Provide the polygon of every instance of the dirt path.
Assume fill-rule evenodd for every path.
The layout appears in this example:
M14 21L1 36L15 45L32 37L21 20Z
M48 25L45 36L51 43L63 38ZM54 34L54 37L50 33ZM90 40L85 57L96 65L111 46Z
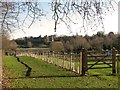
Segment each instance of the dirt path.
M2 50L0 48L0 90L2 89Z

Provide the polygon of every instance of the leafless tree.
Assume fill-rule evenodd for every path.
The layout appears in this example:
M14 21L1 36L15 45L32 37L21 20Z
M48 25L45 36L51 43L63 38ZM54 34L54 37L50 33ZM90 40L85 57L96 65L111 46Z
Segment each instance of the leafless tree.
M103 44L104 38L103 37L95 36L94 37L90 42L89 40L89 42L91 46L96 48L99 49L103 48Z
M77 15L82 17L83 26L82 28L86 29L87 27L87 26L91 25L91 29L96 28L97 28L97 26L101 24L104 29L103 19L103 15L107 13L107 11L114 11L114 5L115 1L113 0L53 0L51 3L51 5L53 13L53 18L55 21L55 26L54 30L56 31L57 30L57 26L61 21L65 23L68 28L70 28L70 22L77 24L70 18L74 15ZM16 30L16 26L18 28L23 27L27 25L29 27L34 23L36 19L40 19L44 14L44 13L40 6L40 2L4 2L0 1L0 12L2 12L0 15L0 20L1 28L0 26L1 31L5 30L11 32L14 30L12 29ZM30 22L27 22L28 21Z
M73 51L74 47L72 44L71 45L69 41L67 41L64 46L66 51Z
M10 46L9 34L6 32L5 32L0 36L2 36L1 41L2 45L1 45L3 50L8 50Z
M51 42L50 49L53 51L64 51L64 46L62 42L60 41L54 41L56 42Z
M2 13L0 15L0 23L1 27L0 28L2 32L5 31L9 31L9 33L13 32L13 30L20 29L26 26L29 28L35 21L37 19L41 20L40 19L40 17L44 15L43 11L42 10L40 7L40 6L39 2L0 2L0 10Z
M18 45L17 44L13 39L11 42L10 40L10 46L9 46L11 50L16 50Z
M97 25L102 25L102 28L104 28L103 19L105 18L102 16L111 11L114 11L114 4L117 3L113 0L53 0L52 5L52 10L54 13L53 18L55 21L55 27L54 29L56 32L57 26L61 21L65 23L66 24L68 28L70 28L70 24L68 23L72 22L76 24L77 23L73 21L71 17L74 15L76 16L80 16L83 18L80 20L78 20L83 22L83 24L82 28L85 30L87 30L88 27L89 29L89 24L91 29L95 29L99 26Z

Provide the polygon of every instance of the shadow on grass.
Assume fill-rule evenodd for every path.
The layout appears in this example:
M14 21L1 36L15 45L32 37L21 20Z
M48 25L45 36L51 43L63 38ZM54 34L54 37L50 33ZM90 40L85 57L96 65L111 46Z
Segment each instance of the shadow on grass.
M23 79L36 78L67 78L76 77L80 77L80 74L79 76L77 75L70 76L60 75L62 76L56 75L52 75L54 76L35 76L23 77L19 77L7 78L2 78L5 79Z
M36 76L22 77L13 77L9 78L11 77L7 78L2 78L5 79L23 79L36 78L66 78L79 77L84 77L80 75L73 75L69 76L65 75L52 75L54 76L50 75L52 76L47 75L45 76ZM99 74L101 75L93 75L83 76L86 77L93 77L106 76L114 76L110 74L109 75L105 75Z
M28 69L25 76L30 76L30 75L32 68L30 67L26 64L21 61L20 60L18 57L14 57L17 58L17 61L24 65L27 69L28 67Z

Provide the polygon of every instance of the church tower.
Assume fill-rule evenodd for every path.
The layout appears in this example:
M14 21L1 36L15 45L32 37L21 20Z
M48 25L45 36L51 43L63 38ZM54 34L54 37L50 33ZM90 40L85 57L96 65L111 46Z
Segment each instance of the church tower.
M54 35L52 35L52 42L54 42Z

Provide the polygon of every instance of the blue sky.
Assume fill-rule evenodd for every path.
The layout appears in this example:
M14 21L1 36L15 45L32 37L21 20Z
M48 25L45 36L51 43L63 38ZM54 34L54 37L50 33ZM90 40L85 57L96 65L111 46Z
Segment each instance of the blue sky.
M50 0L45 1L47 2L43 2L42 1L41 6L46 12L49 12L46 17L42 17L41 20L41 22L36 21L30 28L23 28L25 32L21 31L23 30L18 30L15 32L14 32L12 37L10 38L13 39L14 39L27 36L32 36L36 37L42 35L40 36L50 35L57 34L58 36L63 35L75 35L77 33L80 35L84 35L86 34L91 35L95 34L99 31L104 31L101 27L100 25L98 28L99 29L94 31L92 30L88 30L86 33L83 29L80 33L80 27L81 23L80 23L77 25L75 25L71 24L71 27L72 33L65 27L67 26L62 23L59 25L58 26L57 30L58 31L54 32L54 20L50 19L52 18L52 12L50 10L50 5L48 4ZM112 32L117 33L118 31L118 9L116 6L114 13L113 11L112 15L110 14L106 15L104 21L105 33L108 33L112 31ZM118 1L120 0L116 0Z

